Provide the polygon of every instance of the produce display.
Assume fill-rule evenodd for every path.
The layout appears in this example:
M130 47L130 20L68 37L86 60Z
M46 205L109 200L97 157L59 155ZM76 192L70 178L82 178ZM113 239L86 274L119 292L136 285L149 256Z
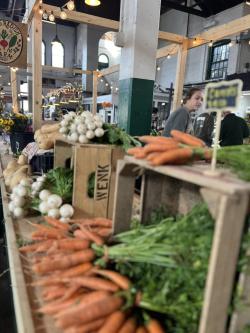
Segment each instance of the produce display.
M57 124L51 124L43 125L41 128L41 129L35 131L34 138L38 145L40 149L48 150L54 147L55 140L60 139L62 139L62 134L59 133L59 129L60 127L59 123L55 123Z
M180 165L190 163L199 160L203 160L210 161L212 154L212 149L208 148L203 141L191 135L173 129L171 132L172 137L168 138L160 136L143 136L139 138L146 145L143 147L136 147L128 149L128 153L139 159L146 159L151 164L155 166L164 165ZM220 166L229 168L239 176L242 180L250 181L250 145L240 145L238 146L231 146L219 148L217 151L217 160Z
M43 302L37 311L41 313L51 315L55 320L55 326L61 328L63 332L89 332L91 326L99 332L122 332L128 326L132 326L134 333L139 328L145 332L197 332L202 302L213 232L214 223L204 204L196 207L186 216L174 218L163 218L159 213L149 226L134 224L132 230L119 234L112 240L115 244L109 243L109 237L111 233L112 221L102 218L72 220L67 224L63 224L55 218L45 217L46 223L33 224L32 243L21 246L20 252L27 255L27 260L31 261L32 271L35 276L33 284L42 288ZM151 326L157 325L159 330L155 331ZM117 324L113 331L111 323Z
M70 141L74 142L78 142L84 144L89 143L112 144L116 145L120 145L127 149L132 146L140 146L140 142L131 136L121 129L113 125L108 124L103 122L99 115L94 115L88 111L84 111L81 113L70 112L66 114L60 124L60 128L59 132L66 138Z

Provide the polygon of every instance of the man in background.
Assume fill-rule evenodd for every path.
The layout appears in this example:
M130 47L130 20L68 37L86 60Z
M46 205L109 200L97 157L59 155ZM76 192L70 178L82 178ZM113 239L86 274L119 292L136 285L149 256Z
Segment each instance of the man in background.
M213 137L214 126L216 115L215 111L211 113L205 112L200 114L195 118L195 119L193 127L194 129L194 136L198 137L199 138L205 142L207 146L211 146L212 145Z
M225 146L240 145L244 143L244 139L248 138L249 136L249 129L246 122L243 118L237 116L233 113L229 111L224 111L223 114L224 118L221 123L220 144L221 146Z

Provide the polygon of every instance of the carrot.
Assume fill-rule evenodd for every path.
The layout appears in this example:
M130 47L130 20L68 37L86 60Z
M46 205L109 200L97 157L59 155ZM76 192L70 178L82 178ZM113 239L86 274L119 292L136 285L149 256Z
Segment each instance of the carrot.
M106 298L111 295L109 292L103 291L92 291L94 292L90 292L84 295L82 301L78 304L74 304L74 306L68 308L60 312L56 317L59 321L60 322L62 318L69 317L70 317L76 313L79 312L84 311L86 307L91 306L89 305L93 303L95 304ZM76 323L72 322L72 325L76 325ZM69 326L71 325L70 323Z
M175 164L179 162L177 161L185 161L185 162L189 160L193 157L193 150L190 148L180 148L172 150L162 153L161 153L153 159L150 163L155 166L167 164Z
M144 150L146 154L152 153L155 152L163 152L169 150L178 148L178 143L174 142L172 142L168 144L162 143L157 144L155 143L153 144L149 144L145 146Z
M86 262L86 263L81 264L64 271L60 273L60 276L64 278L68 278L78 276L85 273L90 270L93 266L90 262Z
M136 321L137 320L133 317L129 317L131 318L128 318L124 324L118 332L121 333L135 333L136 331L137 326Z
M77 326L74 326L70 328L65 330L64 333L89 333L100 328L103 324L105 320L105 318L100 318L102 319L98 319L89 323Z
M174 138L180 142L184 144L185 144L196 147L204 147L206 146L205 142L198 138L186 133L176 130L172 130L170 133L172 136Z
M118 291L119 287L115 284L112 282L100 278L90 277L74 277L76 278L65 279L65 282L69 282L88 288L88 289L101 290L107 291L114 292Z
M95 233L88 230L83 226L81 224L77 224L82 232L83 232L84 235L86 235L87 239L97 244L98 245L102 245L104 244L104 240L98 235Z
M74 324L79 323L88 323L95 320L109 315L115 311L121 308L123 301L120 297L109 295L99 300L86 305L83 309L76 311L72 312L67 315L60 316L55 326L62 328L66 328Z
M45 221L52 226L56 228L67 232L68 230L69 232L70 226L67 224L63 223L59 220L48 216L44 216Z
M76 238L84 240L88 240L88 239L85 233L83 232L81 231L83 230L78 229L73 232L75 238Z
M54 315L69 308L69 307L74 305L75 304L79 304L83 298L84 296L79 295L75 295L70 298L60 303L58 303L58 301L51 302L38 309L37 311L44 314Z
M44 230L37 230L39 231L32 232L31 237L33 240L52 239L60 239L65 238L65 235L63 235L59 233L55 233L54 231Z
M164 333L164 331L160 324L157 320L153 319L150 319L150 320L146 326L149 333Z
M158 143L156 144L163 143L171 143L177 141L173 138L169 138L161 136L143 136L139 137L139 140L146 143Z
M47 294L44 298L45 301L50 301L60 297L64 295L68 288L64 286L60 286L62 287L57 287L57 288L47 293Z
M97 274L105 277L109 279L122 289L127 290L130 288L131 284L130 280L126 277L117 272L109 270L100 269L93 269L92 271Z
M137 154L143 151L143 147L132 147L134 148L129 148L127 151L128 154L133 155Z
M42 242L37 242L32 244L26 245L19 248L19 251L25 253L33 252L37 250L38 248L42 246L42 245L50 247L53 242L53 240L46 240Z
M57 249L64 250L83 250L88 248L89 246L89 241L87 240L82 240L71 238L73 239L62 239L54 242L57 248Z
M148 331L145 326L139 326L136 331L136 333L148 333Z
M93 231L99 235L101 237L109 237L112 233L112 229L110 228L101 227L99 228L93 228Z
M50 260L45 262L37 263L39 264L32 265L32 268L35 273L40 274L46 273L51 271L60 270L66 269L81 263L88 262L89 262L94 259L95 255L93 250L91 249L85 249L87 250L78 251L68 255L62 256L61 259Z
M96 217L98 218L89 219L85 218L81 219L74 219L70 220L70 223L81 223L83 225L94 227L94 226L99 227L103 227L107 228L112 227L112 220L106 218Z
M115 311L106 319L103 325L99 331L97 332L100 333L117 333L125 321L126 320L126 316L124 312L120 311Z

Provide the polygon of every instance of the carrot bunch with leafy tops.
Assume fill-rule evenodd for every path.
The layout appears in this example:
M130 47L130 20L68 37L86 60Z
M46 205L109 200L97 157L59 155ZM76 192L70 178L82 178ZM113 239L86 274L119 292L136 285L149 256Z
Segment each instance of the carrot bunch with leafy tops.
M209 159L211 156L210 150L208 149L203 141L189 134L176 130L172 130L171 133L172 137L168 138L160 136L141 136L139 140L147 144L143 147L135 147L127 150L128 154L130 154L139 159L146 159L151 164L155 166L167 164L181 165L198 159Z

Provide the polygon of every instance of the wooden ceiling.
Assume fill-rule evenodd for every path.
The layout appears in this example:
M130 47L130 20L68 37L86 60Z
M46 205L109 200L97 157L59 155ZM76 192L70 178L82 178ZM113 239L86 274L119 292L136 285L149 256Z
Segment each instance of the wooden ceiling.
M172 8L180 11L204 17L208 17L216 14L226 9L230 8L244 2L246 1L244 0L175 0L161 0L161 14ZM75 0L76 10L82 12L93 15L115 20L119 20L120 6L120 0L101 0L101 5L97 7L92 7L85 4L83 0ZM21 19L25 11L25 0L0 0L0 13L5 14L9 17L15 20ZM67 0L44 0L43 2L48 4L62 7L62 6L66 4Z

